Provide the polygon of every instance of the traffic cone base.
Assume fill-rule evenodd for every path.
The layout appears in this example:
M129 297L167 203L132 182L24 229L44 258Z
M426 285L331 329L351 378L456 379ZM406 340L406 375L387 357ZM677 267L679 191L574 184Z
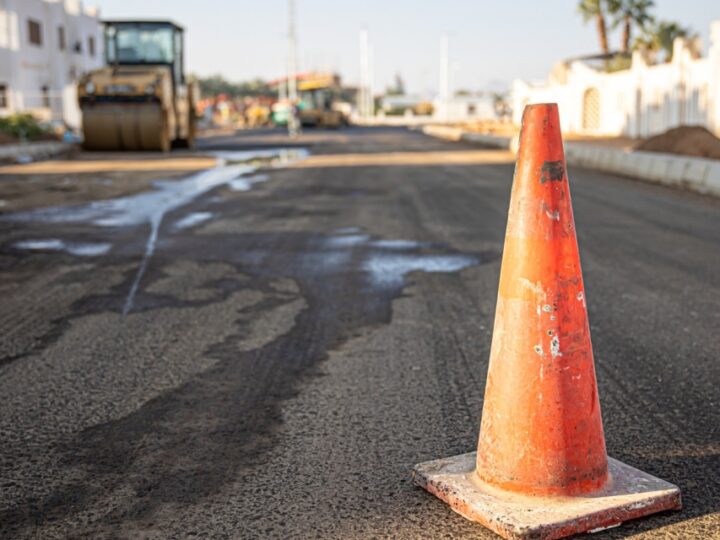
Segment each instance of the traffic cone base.
M531 496L499 489L482 482L476 475L476 452L417 464L413 471L414 482L447 503L453 510L468 519L478 522L506 539L552 540L584 532L592 532L617 526L623 522L665 510L676 510L682 507L679 487L608 457L609 480L603 488L583 496Z

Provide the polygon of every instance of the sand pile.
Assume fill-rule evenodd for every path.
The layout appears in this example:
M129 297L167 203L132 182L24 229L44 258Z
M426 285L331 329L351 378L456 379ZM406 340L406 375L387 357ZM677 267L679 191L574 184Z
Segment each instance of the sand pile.
M715 159L720 159L720 140L704 127L700 126L681 126L649 138L640 143L635 149L641 151L662 152Z

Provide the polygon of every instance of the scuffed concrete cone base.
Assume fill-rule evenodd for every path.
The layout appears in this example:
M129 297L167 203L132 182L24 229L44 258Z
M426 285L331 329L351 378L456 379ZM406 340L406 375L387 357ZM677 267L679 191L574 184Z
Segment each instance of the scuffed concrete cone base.
M415 466L413 473L415 483L449 504L453 510L467 518L480 523L507 539L556 539L583 532L617 526L623 522L661 511L681 508L680 491L678 487L613 459L609 457L609 468L611 480L605 488L589 495L573 497L534 497L500 490L481 482L475 475L476 452L423 463Z

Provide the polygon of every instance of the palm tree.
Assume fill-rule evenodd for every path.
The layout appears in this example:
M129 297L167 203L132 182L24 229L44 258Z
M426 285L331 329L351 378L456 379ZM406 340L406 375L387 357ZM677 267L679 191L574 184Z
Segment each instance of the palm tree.
M598 35L601 49L604 54L609 54L609 50L606 21L605 19L608 0L580 0L578 4L578 10L582 17L585 23L594 20L596 25Z
M675 39L679 37L686 38L693 38L695 35L691 28L682 26L676 22L660 22L657 26L656 32L660 46L666 53L666 61L671 61L673 57L673 48Z
M614 15L613 20L613 28L622 25L623 29L621 43L621 50L625 53L629 52L631 40L632 26L636 25L642 32L655 20L649 12L654 5L654 0L608 0L609 6L608 11Z
M673 54L673 47L675 39L679 37L687 38L691 38L696 35L691 28L682 26L678 23L673 21L661 21L648 28L645 29L644 33L635 40L634 48L653 51L663 50L665 53L665 61L668 62L672 60Z

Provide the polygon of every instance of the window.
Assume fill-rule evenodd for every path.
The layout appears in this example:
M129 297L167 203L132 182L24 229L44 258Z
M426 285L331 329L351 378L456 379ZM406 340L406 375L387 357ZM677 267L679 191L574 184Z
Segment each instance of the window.
M49 90L48 86L44 86L41 88L42 100L42 107L46 108L50 108L50 101Z
M174 60L174 53L173 32L172 28L164 24L148 23L130 23L113 26L108 26L106 32L106 47L108 63L131 64L172 64Z
M7 86L4 84L0 84L0 109L2 109L7 108L8 104L7 95Z
M583 95L582 118L582 127L584 131L596 131L600 129L600 122L601 118L600 111L600 94L597 88L592 87L587 89L586 89Z
M58 46L59 50L65 50L66 48L66 42L65 31L64 27L60 26L58 28Z
M94 37L90 36L88 39L88 51L90 56L94 57L95 55L95 41Z
M28 19L28 37L30 43L38 46L42 46L42 30L41 23L35 20Z

